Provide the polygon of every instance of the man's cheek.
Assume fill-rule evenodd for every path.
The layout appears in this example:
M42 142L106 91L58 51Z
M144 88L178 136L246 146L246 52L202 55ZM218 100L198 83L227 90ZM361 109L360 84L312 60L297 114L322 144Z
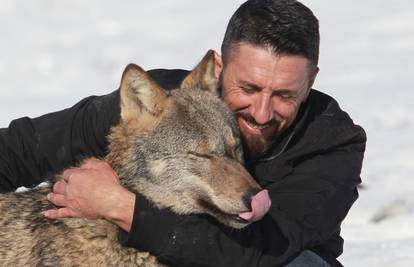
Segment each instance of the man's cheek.
M235 91L231 91L224 95L223 98L224 102L229 106L232 111L239 111L248 108L250 105L250 99L247 97L242 93L238 91L234 90Z

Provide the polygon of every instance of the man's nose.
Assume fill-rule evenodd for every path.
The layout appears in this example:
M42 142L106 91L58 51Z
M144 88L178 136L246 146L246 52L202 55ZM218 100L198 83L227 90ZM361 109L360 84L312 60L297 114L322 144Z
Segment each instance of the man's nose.
M254 106L254 110L252 115L257 123L260 124L265 124L274 118L274 114L271 102L271 98L270 94L260 93L254 101L255 101Z

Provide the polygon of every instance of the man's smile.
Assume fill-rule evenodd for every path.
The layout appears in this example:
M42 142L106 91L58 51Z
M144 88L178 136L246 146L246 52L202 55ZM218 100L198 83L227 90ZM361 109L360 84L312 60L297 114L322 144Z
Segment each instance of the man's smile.
M272 121L265 124L258 124L248 119L241 115L239 115L237 119L238 121L239 126L243 134L260 136L266 139L270 138L273 134L274 135L277 130L277 125L278 125L276 121Z

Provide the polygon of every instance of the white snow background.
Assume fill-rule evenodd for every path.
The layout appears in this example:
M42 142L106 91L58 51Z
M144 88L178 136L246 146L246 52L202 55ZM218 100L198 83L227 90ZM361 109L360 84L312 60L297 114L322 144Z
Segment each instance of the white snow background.
M11 120L23 116L34 117L71 106L84 97L109 93L118 87L122 72L127 63L134 62L145 69L158 68L192 68L209 48L219 50L227 22L233 12L244 1L195 1L185 0L169 1L143 0L139 1L67 0L0 0L0 127L6 127ZM360 192L360 196L343 225L343 235L346 241L344 254L340 258L345 266L414 266L414 171L414 115L414 100L412 71L414 58L414 3L406 0L367 0L329 1L303 0L320 19L321 39L320 73L314 87L335 97L356 122L364 127L369 137L362 175L364 187Z

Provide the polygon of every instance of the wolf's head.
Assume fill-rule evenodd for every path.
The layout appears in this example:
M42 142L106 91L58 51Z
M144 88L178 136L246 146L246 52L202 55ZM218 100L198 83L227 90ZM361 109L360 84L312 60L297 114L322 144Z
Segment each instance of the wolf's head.
M248 222L240 218L238 214L250 211L251 198L260 191L260 187L242 166L242 151L239 131L233 114L219 98L217 94L217 81L214 77L214 56L211 50L199 64L185 79L179 88L170 92L163 91L140 67L131 64L124 71L120 87L121 101L121 123L112 129L110 151L107 159L119 175L123 184L131 190L141 193L161 208L170 208L178 214L201 213L208 213L226 225L238 228L245 226Z

